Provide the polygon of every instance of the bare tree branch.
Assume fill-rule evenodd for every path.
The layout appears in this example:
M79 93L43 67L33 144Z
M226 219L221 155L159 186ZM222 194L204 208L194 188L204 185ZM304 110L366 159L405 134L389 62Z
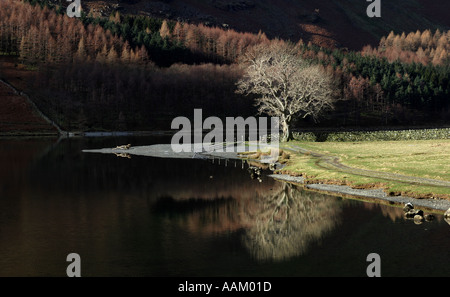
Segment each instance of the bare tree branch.
M280 41L269 44L258 45L248 52L244 61L246 67L245 75L237 84L237 92L248 95L252 94L260 96L256 99L256 105L259 113L263 113L272 116L279 117L283 133L282 141L290 140L290 125L296 117L306 117L310 116L316 121L323 111L333 108L335 100L333 94L334 81L331 76L326 73L317 65L313 65L298 57L295 47Z

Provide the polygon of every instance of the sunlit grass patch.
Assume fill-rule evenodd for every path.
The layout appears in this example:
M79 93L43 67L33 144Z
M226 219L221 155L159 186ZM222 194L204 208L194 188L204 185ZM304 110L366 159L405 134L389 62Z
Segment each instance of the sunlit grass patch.
M283 144L293 149L297 146L315 152L332 156L337 156L342 164L351 167L369 170L378 171L422 178L450 181L450 139L443 140L390 141L358 142L301 142L295 141ZM358 187L363 186L376 186L385 188L388 193L395 194L407 194L411 196L428 197L436 196L450 198L450 187L443 187L413 184L346 173L330 166L324 166L319 159L308 154L293 153L282 172L306 177L307 182L318 181L347 184Z

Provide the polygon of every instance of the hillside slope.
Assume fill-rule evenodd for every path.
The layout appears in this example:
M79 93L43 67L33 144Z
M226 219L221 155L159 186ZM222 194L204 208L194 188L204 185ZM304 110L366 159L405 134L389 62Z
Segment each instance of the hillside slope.
M239 31L256 32L262 30L270 37L279 37L296 41L302 39L324 47L346 47L350 49L359 50L366 44L376 45L381 37L392 31L398 33L429 29L433 31L437 29L446 30L450 28L450 19L447 14L450 9L450 0L413 0L409 1L399 0L382 1L381 10L382 18L369 18L366 14L367 6L371 3L361 0L318 0L314 1L298 0L178 0L152 1L128 0L99 1L95 0L84 0L83 4L85 11L90 11L95 14L106 15L117 9L123 13L142 14L182 21L197 23L204 23L217 26L229 27Z
M24 94L19 94L6 83L4 81L7 76L8 82L17 87L23 87L25 80L30 79L30 72L14 66L15 64L12 60L7 57L0 57L0 64L0 136L27 135L42 135L55 136L59 133L56 128L42 117L28 98Z

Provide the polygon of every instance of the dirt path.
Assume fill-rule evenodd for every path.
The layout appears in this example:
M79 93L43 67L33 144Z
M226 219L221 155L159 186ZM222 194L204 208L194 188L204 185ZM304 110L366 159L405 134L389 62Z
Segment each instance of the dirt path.
M432 186L446 187L450 187L450 182L446 181L433 179L410 176L392 173L370 170L362 169L348 166L341 163L338 157L319 153L315 152L302 148L298 146L294 146L291 148L284 148L284 149L293 151L298 153L307 154L317 158L318 159L316 164L321 167L327 169L335 170L356 175L362 176L382 179L407 183L412 184Z

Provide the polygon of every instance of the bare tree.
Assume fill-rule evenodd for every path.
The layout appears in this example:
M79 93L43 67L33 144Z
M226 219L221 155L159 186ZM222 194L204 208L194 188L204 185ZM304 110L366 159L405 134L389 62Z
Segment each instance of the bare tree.
M319 66L310 64L297 55L295 47L280 41L255 46L244 55L245 74L237 84L237 92L246 95L253 94L259 96L256 100L259 112L270 116L279 117L283 134L280 140L287 141L291 138L290 126L295 117L306 117L311 116L316 121L320 113L327 109L333 108L334 99L334 82L331 76L326 73Z

